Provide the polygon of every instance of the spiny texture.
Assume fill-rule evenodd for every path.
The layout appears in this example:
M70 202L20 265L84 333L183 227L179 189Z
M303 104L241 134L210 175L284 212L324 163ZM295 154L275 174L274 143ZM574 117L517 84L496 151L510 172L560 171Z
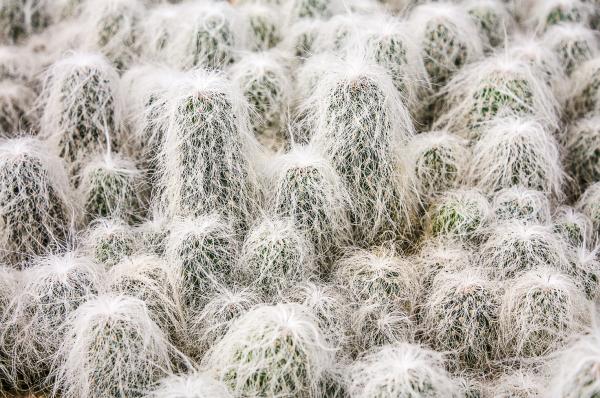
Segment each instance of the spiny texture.
M590 184L600 181L600 117L592 117L580 119L569 127L564 136L566 153L565 166L566 170L575 181L582 193Z
M293 220L268 217L264 217L253 227L249 231L242 246L238 267L241 276L251 285L259 286L267 297L272 297L280 291L285 290L315 274L316 268L314 260L314 249L307 236L294 225Z
M351 366L349 372L349 393L352 397L361 398L407 397L457 397L462 396L457 384L444 369L444 360L443 355L420 346L406 343L393 344L368 352L353 364Z
M314 247L314 252L319 263L322 264L335 257L339 249L349 242L351 235L350 212L351 207L349 194L340 177L327 159L320 155L314 146L296 147L276 161L277 166L271 174L267 201L270 205L269 210L283 217L288 217L292 219L299 230L303 231Z
M96 261L110 267L114 266L124 258L133 254L136 250L135 239L135 231L131 227L120 220L116 219L98 219L89 226L86 234L82 240L82 246L91 257Z
M28 131L37 126L37 115L32 110L36 97L36 93L31 89L25 85L8 80L2 80L0 83L0 133L5 137L18 136L21 131Z
M159 385L150 393L144 396L147 398L233 398L225 385L215 380L207 373L194 372L189 374L181 375L171 375L160 380Z
M244 15L246 26L246 34L251 42L249 46L253 51L263 51L271 49L280 43L282 39L284 29L282 25L282 16L280 11L276 5L266 4L262 4L258 3L249 3L241 5L238 9L240 14Z
M488 50L501 46L504 42L508 40L508 35L514 28L514 22L513 17L509 12L505 4L495 0L470 0L465 2L465 6L466 10L477 26L486 48Z
M565 111L568 117L574 120L588 116L593 116L600 108L600 58L597 57L583 63L572 72L569 88L567 94L566 106Z
M588 187L580 197L576 205L576 209L580 211L591 220L593 228L592 234L596 235L600 234L600 182L596 182Z
M588 216L577 210L571 207L563 206L558 208L553 216L554 231L558 234L572 247L588 246L592 241L592 235L593 231L592 222Z
M118 77L116 72L104 57L96 54L74 53L56 62L49 68L44 77L41 99L43 108L41 121L42 133L56 148L58 154L68 162L71 176L76 177L86 161L96 155L119 147L120 141L122 108L118 95Z
M0 142L0 248L0 258L5 262L20 269L32 256L56 252L67 246L70 240L74 215L73 196L70 189L63 162L57 157L47 153L42 142L33 138L26 137L14 139L5 139Z
M160 174L159 187L166 213L172 218L179 216L196 216L218 209L225 212L226 216L239 225L247 225L251 220L258 198L258 189L252 161L257 150L255 141L248 129L246 104L241 95L227 79L217 73L198 71L185 75L168 93L167 109L168 125L161 149L159 170Z
M135 229L136 237L136 246L138 251L148 253L159 256L163 256L165 252L170 230L170 226L168 220L162 215L158 213L154 213L151 218L137 225Z
M237 396L264 396L277 397L292 396L301 398L305 397L322 396L323 392L321 382L326 368L330 366L333 351L326 342L315 317L307 308L297 304L279 304L274 306L260 306L247 313L232 325L228 333L208 352L205 362L229 387L231 392Z
M551 213L551 206L548 197L542 192L521 187L522 186L515 186L510 188L506 188L497 192L493 199L492 207L495 218L499 222L511 220L522 220L526 222L531 222L545 224L550 221Z
M599 46L598 39L594 31L579 24L558 24L549 29L544 36L544 43L548 46L556 53L567 75L571 75L572 72L583 63L597 56L599 52Z
M575 0L547 0L549 1L536 2L531 12L531 17L529 22L536 31L544 31L557 24L572 22L579 23L584 25L589 21L591 9L585 1Z
M413 135L414 129L409 115L385 70L360 59L344 62L322 78L315 95L308 100L314 112L316 130L312 140L326 155L344 181L353 204L352 223L355 227L355 239L368 244L384 240L401 240L409 235L413 226L415 206L413 173L402 162L399 148Z
M85 214L85 222L88 223L98 218L119 218L131 223L138 221L142 218L144 202L143 194L145 189L143 176L132 161L117 155L109 154L93 160L83 169L81 181L79 187L79 194Z
M113 397L121 396L139 397L156 382L171 371L170 354L172 350L165 335L149 316L147 307L142 300L126 296L102 295L83 304L69 316L65 328L65 338L58 352L56 368L53 375L57 381L53 392L67 398Z

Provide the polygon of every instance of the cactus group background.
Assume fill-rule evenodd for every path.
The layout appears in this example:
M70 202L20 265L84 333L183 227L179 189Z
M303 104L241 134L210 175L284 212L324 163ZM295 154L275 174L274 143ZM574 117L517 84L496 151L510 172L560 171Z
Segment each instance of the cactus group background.
M600 140L600 1L583 0L0 0L0 397L125 398L600 398Z

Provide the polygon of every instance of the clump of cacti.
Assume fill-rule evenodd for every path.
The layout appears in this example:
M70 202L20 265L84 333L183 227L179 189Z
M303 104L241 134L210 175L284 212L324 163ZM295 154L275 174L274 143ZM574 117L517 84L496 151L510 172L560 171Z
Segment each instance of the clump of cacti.
M34 256L58 252L70 244L75 216L75 207L64 164L59 158L47 152L42 142L29 136L24 138L7 139L0 141L0 244L2 248L0 255L2 261L18 268L24 267L26 262Z
M279 304L274 306L262 305L248 312L235 322L224 337L210 349L204 361L207 367L229 386L231 392L236 395L257 396L323 396L323 381L325 369L330 366L334 350L327 343L315 317L307 308L297 304Z

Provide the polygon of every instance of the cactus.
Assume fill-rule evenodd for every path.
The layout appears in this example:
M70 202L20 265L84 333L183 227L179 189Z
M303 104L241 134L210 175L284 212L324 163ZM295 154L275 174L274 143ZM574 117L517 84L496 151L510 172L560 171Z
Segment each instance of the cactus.
M564 69L567 76L570 76L575 69L585 62L596 57L599 52L599 43L594 31L578 24L561 24L551 27L544 36L544 43L556 53Z
M115 155L108 154L92 161L83 169L81 182L79 186L79 194L83 204L87 224L98 218L118 218L130 223L134 223L142 219L145 199L143 194L145 185L141 172L136 168L134 163L128 159Z
M507 280L518 276L524 272L542 267L548 267L558 271L568 273L570 266L566 253L564 241L553 232L552 226L548 225L529 224L518 221L510 221L495 226L490 232L489 238L480 246L479 263L495 278L501 280Z
M569 89L566 96L565 113L572 120L576 120L581 118L595 115L600 108L600 58L595 58L583 63L572 72L571 76Z
M529 23L533 29L539 32L547 31L551 27L563 23L580 23L584 25L588 24L591 16L591 9L584 1L576 0L549 0L542 2L537 2L531 11L531 17Z
M12 44L20 41L34 33L37 33L44 29L50 22L48 12L50 7L42 0L2 0L0 3L0 29L0 42Z
M25 388L38 389L47 388L49 380L45 380L53 364L52 359L58 349L65 334L63 326L68 317L81 305L102 291L103 285L104 269L89 259L73 252L63 254L37 258L32 261L32 265L22 273L22 283L19 293L15 292L15 296L8 311L11 315L4 327L10 331L16 331L2 336L4 344L11 344L18 355L14 355L12 361L13 377Z
M244 17L247 27L246 34L249 39L248 47L253 51L265 51L277 46L282 39L283 31L281 21L281 14L278 10L275 5L255 3L249 3L239 6L239 11Z
M162 4L150 9L146 15L144 23L140 26L139 37L139 41L141 44L141 53L144 58L155 61L162 61L166 63L173 62L173 59L169 59L166 55L167 48L173 44L177 33L175 27L180 26L181 20L186 17L186 12L190 10L184 5ZM134 66L135 70L140 66Z
M569 246L573 248L584 247L592 242L592 233L593 231L592 222L589 217L572 207L562 206L556 210L553 219L554 232L563 238Z
M218 209L240 227L247 225L252 219L258 197L258 189L252 161L258 145L248 129L245 103L239 92L225 79L216 73L197 71L184 76L167 95L167 110L169 119L160 154L158 187L161 192L163 205L168 218L183 217L194 217Z
M355 226L355 240L364 244L376 244L386 240L404 240L411 234L415 215L414 178L412 172L402 162L399 149L413 134L414 128L409 114L385 70L359 57L331 67L335 69L322 79L316 92L308 101L314 109L316 132L310 141L323 151L345 183L353 203L351 223Z
M411 164L414 168L420 195L426 205L446 191L457 187L466 172L470 155L467 145L467 141L446 131L434 131L416 135L411 142L408 151L411 155Z
M568 128L564 135L566 153L565 168L578 185L579 192L583 192L590 185L600 180L600 130L597 125L600 121L600 117L592 117L578 120Z
M394 251L381 247L370 251L359 249L350 250L346 255L335 264L334 282L339 286L345 287L348 291L353 302L363 303L390 304L409 315L413 313L419 293L419 280L417 271L411 262L395 255Z
M137 225L135 230L136 234L137 247L139 252L144 252L161 257L165 252L170 230L170 226L166 218L158 213L155 213L151 218Z
M265 217L260 219L249 231L242 246L238 268L242 276L250 285L255 286L263 292L266 297L272 297L280 291L285 291L301 281L308 279L317 272L314 260L314 249L306 236L298 230L291 219Z
M585 323L589 310L585 296L571 279L565 275L546 269L539 269L530 271L522 275L512 282L507 288L502 299L499 320L500 339L501 349L506 357L527 358L543 356L560 348L566 343L570 336L580 331Z
M300 397L323 396L322 381L325 369L330 366L333 352L325 341L317 320L305 307L295 304L279 304L275 306L261 305L246 313L231 326L227 334L207 353L204 364L229 386L231 393L237 396L289 396Z
M591 232L595 239L600 233L600 182L596 182L588 187L580 197L575 206L575 208L586 216L591 220L593 228Z
M337 0L330 1L328 0L290 0L285 7L288 14L288 20L293 21L304 19L327 19L332 16L338 7Z
M491 396L499 398L513 398L517 397L521 398L535 398L540 396L544 389L544 378L532 371L517 370L502 376L492 383L488 391Z
M111 149L118 149L122 141L121 132L121 106L118 94L118 77L116 72L103 57L95 54L73 54L56 62L50 67L45 75L41 97L43 104L43 112L41 120L42 136L48 139L56 148L61 157L67 161L72 179L77 183L77 177L85 163L95 156Z
M525 222L530 222L544 224L549 223L551 216L551 209L548 197L542 192L528 189L518 186L512 187L498 191L494 197L492 206L495 219L500 222L511 220L521 220Z
M486 198L478 190L456 190L447 192L432 204L428 212L426 222L426 234L433 237L444 236L453 239L461 240L467 242L476 242L481 237L480 232L486 225L489 221L491 213L491 208Z
M336 257L337 251L349 241L351 232L349 216L350 202L349 196L340 178L327 160L318 153L313 146L297 147L276 161L275 174L270 178L271 194L266 202L271 204L269 210L281 216L293 219L298 228L305 233L312 243L317 260L322 269L327 270L327 263Z
M530 120L513 119L515 120L500 120L488 129L485 134L473 147L473 157L465 179L470 184L480 189L486 193L491 194L502 189L518 185L543 192L552 198L561 198L564 173L560 161L558 144L552 135L545 131L540 123Z
M131 227L120 220L102 219L98 219L89 226L87 233L83 240L83 246L87 253L97 262L109 267L111 267L119 263L122 259L131 255L135 252L136 248L135 241L135 232Z
M325 22L320 20L306 19L295 22L289 29L289 31L282 41L282 47L285 49L300 61L309 58L315 50L315 42L320 34Z
M239 251L236 236L230 224L225 221L221 216L214 213L192 219L175 220L171 225L171 230L164 257L168 259L176 266L182 280L183 300L187 311L199 307L207 301L210 294L227 281L232 270Z
M204 307L192 312L188 319L189 329L189 336L187 349L192 357L201 360L205 353L214 345L223 338L235 322L253 308L263 302L262 297L259 293L247 288L242 289L236 288L231 289L223 287L219 289L207 299L207 303Z
M31 111L34 102L36 98L35 92L23 84L16 83L8 80L0 81L0 131L4 137L17 136L20 131L30 131L37 127L37 115Z
M0 233L1 259L8 264L18 268L24 267L33 256L58 252L70 243L75 212L71 193L63 162L57 157L47 153L42 142L30 137L7 139L0 141Z
M233 398L224 384L213 379L213 377L207 373L193 372L189 374L179 375L170 375L160 380L159 385L144 397L146 398Z
M109 270L107 277L107 285L109 290L115 294L121 294L137 298L143 301L146 305L149 317L155 322L173 343L179 343L184 335L184 315L181 306L182 302L179 277L168 263L155 256L143 254L137 254L123 259Z
M515 23L505 4L495 0L471 0L464 3L464 7L477 26L481 37L485 44L487 50L491 50L502 45L506 41L508 36L514 28Z
M502 118L529 117L536 119L545 127L549 129L558 127L557 115L558 104L554 98L550 89L525 62L501 54L473 64L463 69L447 86L443 91L448 97L442 114L435 124L433 128L445 128L466 138L477 139L483 133L490 123Z
M436 4L423 4L414 8L409 15L409 22L422 50L422 55L429 78L433 86L434 90L446 84L452 76L466 64L481 57L483 49L481 40L476 26L465 11L458 6L450 3L443 2Z
M21 279L21 273L8 266L0 265L0 307L2 324L0 327L0 367L1 387L6 390L16 389L19 381L15 376L13 365L14 358L13 357L15 342L19 332L18 327L11 328L7 326L15 322L11 319L15 311L8 311L12 308L15 308L14 304L15 298L18 294L18 290L22 286Z
M69 316L65 328L65 338L57 354L57 364L53 374L57 381L53 390L54 395L59 392L62 397L69 398L114 397L120 396L135 397L143 397L143 392L171 371L171 355L174 349L169 344L165 335L149 316L147 307L142 300L126 296L102 295L83 304Z
M19 46L0 46L0 80L11 80L15 83L19 83L27 85L31 84L34 79L34 75L38 72L39 64L34 55L34 52L27 48Z
M281 132L286 123L286 116L290 103L291 82L288 71L282 59L274 53L266 53L249 54L245 56L230 69L231 79L243 93L251 108L249 116L254 133L261 142L266 146L277 148L284 146L286 141Z
M431 293L423 305L422 322L422 335L431 347L438 351L448 351L452 360L450 367L454 369L488 369L494 357L495 350L499 300L498 290L496 284L486 278L479 269L467 269L456 273L440 273L434 278Z
M348 374L349 393L352 397L361 398L380 398L393 396L402 397L411 397L442 396L450 398L462 397L458 385L444 369L444 358L441 354L416 344L404 343L398 343L371 350L362 355L356 362L351 365Z

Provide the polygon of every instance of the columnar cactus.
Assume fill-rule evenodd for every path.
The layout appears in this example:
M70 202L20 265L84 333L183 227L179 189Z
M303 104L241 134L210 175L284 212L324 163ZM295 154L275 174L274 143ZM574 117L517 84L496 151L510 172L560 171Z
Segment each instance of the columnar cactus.
M170 372L172 367L170 355L173 350L169 344L166 336L150 318L147 307L142 300L123 295L102 295L83 304L69 316L65 328L65 338L58 352L57 365L53 372L56 382L54 389L55 394L59 392L62 397L69 398L115 397L117 396L142 397L144 392Z
M121 140L121 106L118 94L118 75L105 58L96 54L73 54L54 63L48 70L45 76L41 97L43 102L43 112L41 120L42 129L41 134L56 146L57 151L68 163L71 176L76 177L86 161L97 155L119 147Z
M411 118L391 80L384 69L364 61L362 56L337 65L331 65L335 69L322 79L314 96L308 100L314 110L316 131L311 141L326 154L345 183L353 203L352 219L356 241L368 244L388 240L403 240L412 232L416 206L414 192L414 180L412 171L406 168L400 155L400 149L414 133Z
M550 222L551 214L551 206L548 197L542 192L535 190L527 189L520 186L514 186L497 192L493 199L492 207L496 221L520 220L543 224Z
M464 7L478 28L480 35L488 50L498 47L505 43L514 28L515 23L512 16L504 3L496 0L471 0L464 2Z
M19 332L17 327L9 328L14 311L9 311L10 308L14 308L15 297L18 296L18 290L22 285L20 272L8 266L0 265L0 310L2 313L2 326L0 326L0 377L2 377L2 387L6 389L16 389L19 381L15 374L12 363L14 360L13 355L15 342Z
M421 326L424 339L437 351L447 351L451 353L452 369L484 369L490 366L490 362L494 359L496 347L499 300L499 292L496 284L486 278L479 269L467 269L456 273L440 273L434 278L431 293L423 305Z
M133 228L120 220L114 219L98 219L91 224L88 228L87 233L83 240L83 245L84 249L95 261L110 267L114 266L124 258L133 254L136 250L135 231Z
M81 182L79 186L79 194L85 213L86 224L98 218L118 218L130 223L136 222L142 219L145 199L144 200L145 183L142 173L136 167L134 162L115 154L109 154L93 160L83 169Z
M503 117L530 117L538 121L548 128L556 128L558 124L557 115L558 103L555 99L549 86L535 74L534 69L522 61L500 54L468 66L449 83L444 91L448 96L443 113L435 123L434 128L446 128L455 133L471 139L478 138L490 123Z
M463 179L466 172L470 155L467 145L467 141L455 135L445 131L434 131L418 134L412 139L408 151L411 157L410 163L414 169L420 196L425 203L429 202L446 191L458 187L459 182Z
M316 266L314 260L315 253L312 244L306 235L294 225L293 220L288 218L264 217L257 222L249 231L242 246L238 267L239 272L249 285L255 286L259 289L268 297L272 297L280 291L286 290L316 274Z
M479 188L486 193L491 194L502 189L518 185L543 192L553 198L561 198L564 178L564 172L560 161L558 144L552 135L546 131L540 123L530 120L510 119L500 121L491 126L480 140L473 146L473 156L465 180L470 184Z
M248 128L246 104L241 94L221 75L210 72L197 71L185 75L167 95L168 126L160 153L159 176L159 187L166 213L170 218L199 216L214 210L222 211L233 222L242 226L246 225L252 220L258 198L257 180L253 168L253 158L257 150L257 143Z
M416 344L404 343L399 343L378 348L367 352L350 366L348 377L349 391L350 396L358 398L389 397L387 396L408 397L442 396L450 398L456 398L462 396L457 382L451 378L444 368L444 357L440 354Z
M34 55L34 52L28 48L19 46L0 46L0 80L11 80L18 83L31 84L35 74L37 73L40 66L38 61Z
M180 281L179 276L166 261L152 255L138 254L123 259L109 270L107 277L107 287L112 293L126 295L140 299L146 304L150 318L155 322L173 343L179 343L184 335L184 315L181 306L182 302Z
M191 313L188 319L188 345L187 350L194 359L201 360L208 350L226 335L232 325L254 307L263 302L261 294L248 288L241 289L235 287L231 289L224 287L219 289L208 299L206 304L200 309Z
M566 153L565 166L568 173L574 179L578 186L574 187L582 192L591 184L600 181L600 125L600 116L586 118L578 120L567 129L562 140L565 144Z
M501 280L507 280L518 276L524 272L542 267L549 267L567 273L570 268L564 241L553 232L552 226L526 223L519 221L512 221L496 225L490 232L489 239L480 246L479 263L495 278Z
M281 40L283 35L282 16L278 10L277 5L254 3L242 4L238 9L240 14L244 16L245 22L247 26L246 31L249 39L247 45L252 51L266 51L278 45Z
M260 141L267 146L277 148L285 145L285 138L283 132L287 119L287 113L290 105L291 81L289 74L283 59L274 52L264 52L255 54L249 54L245 56L230 69L231 78L243 93L251 107L249 115L251 124L255 134Z
M233 398L229 392L225 384L215 380L207 373L201 373L193 372L193 373L182 375L171 375L164 378L159 382L158 386L145 396L145 398Z
M333 352L326 342L315 317L307 308L297 304L279 304L274 306L262 305L248 312L234 323L224 337L212 347L205 358L205 365L229 386L231 393L237 396L289 396L300 397L323 396L322 383L325 371L331 364Z
M57 157L47 152L42 142L32 138L24 137L15 139L0 140L0 247L2 247L0 258L8 264L18 268L25 266L26 262L34 256L59 251L69 245L75 214L72 197L63 162Z
M32 111L33 105L37 96L33 90L23 84L18 83L8 80L0 81L0 133L5 137L17 136L19 132L37 129L37 115Z
M277 162L276 172L272 175L270 185L270 194L267 201L270 205L269 210L283 217L290 217L301 231L305 233L314 246L314 252L320 265L336 257L336 252L350 240L351 228L349 216L350 204L349 196L340 178L328 161L316 151L314 147L310 145L306 147L297 147L287 154L282 156Z
M414 8L409 15L409 19L415 39L422 49L422 55L429 78L433 86L434 90L446 84L452 76L466 64L471 62L482 56L483 48L481 39L478 33L478 29L465 10L459 6L445 2L434 4L423 4Z
M237 239L231 225L215 212L198 218L177 220L172 223L165 253L165 258L169 259L176 266L182 280L183 298L187 310L192 310L199 307L207 301L210 294L226 282L228 277L234 268L239 249Z
M583 117L594 116L600 109L600 56L583 63L574 70L569 81L570 87L567 95L566 105L565 113L572 121Z
M338 55L344 55L346 50L353 51L352 47L353 43L365 41L358 33L362 30L368 31L372 30L371 25L376 20L365 15L357 13L343 13L336 15L327 21L323 25L315 42L315 53L332 53Z
M594 31L579 24L560 24L550 28L544 36L544 43L548 46L556 53L567 75L571 75L572 72L583 63L596 57L599 53L599 46L598 39Z
M467 242L477 242L481 237L479 233L484 226L490 221L491 209L487 199L479 191L462 189L450 191L443 195L433 202L427 214L425 230L427 235L435 237L442 236Z
M64 323L70 315L81 305L103 291L104 269L89 259L73 252L36 258L30 268L23 272L21 289L16 294L8 311L11 315L5 326L8 332L3 338L3 343L10 343L17 354L13 356L12 368L20 385L33 389L48 387L46 379L52 366L52 358L57 351L65 334Z
M525 273L509 284L502 299L499 320L499 325L501 350L506 357L521 358L527 358L543 356L560 348L567 342L571 335L580 332L585 324L589 311L588 303L585 295L568 276L546 269L537 269Z
M126 68L137 56L139 44L137 40L139 35L140 25L144 16L145 10L142 0L101 0L94 2L86 1L82 3L81 16L83 22L87 28L83 45L90 50L99 50L120 69Z

